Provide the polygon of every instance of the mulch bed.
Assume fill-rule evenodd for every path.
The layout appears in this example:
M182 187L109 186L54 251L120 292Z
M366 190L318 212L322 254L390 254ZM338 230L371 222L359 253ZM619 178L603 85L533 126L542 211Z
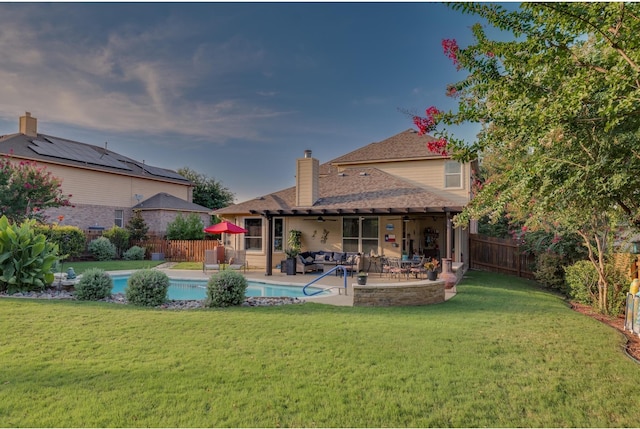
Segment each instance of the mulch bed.
M616 317L612 317L595 312L592 307L582 304L571 302L572 309L585 315L593 318L614 328L622 333L627 339L627 343L626 347L627 353L640 363L640 337L632 332L624 330L624 316Z

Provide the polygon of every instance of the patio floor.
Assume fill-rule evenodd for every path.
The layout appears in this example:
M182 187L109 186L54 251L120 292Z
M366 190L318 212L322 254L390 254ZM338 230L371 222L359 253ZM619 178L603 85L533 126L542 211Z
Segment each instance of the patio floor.
M333 293L329 296L317 297L304 297L306 301L342 306L353 306L353 284L357 283L356 276L346 278L347 291L345 295L344 290L345 281L343 277L337 276L332 273L317 281L314 285L323 288L332 288ZM258 282L275 283L283 285L303 286L313 281L323 273L309 273L290 276L275 270L271 276L267 276L262 268L261 270L247 270L244 274L247 279ZM171 269L172 263L167 263L156 267L172 278L193 279L207 279L217 271L209 270L205 273L200 270L181 270ZM411 278L391 279L387 276L376 273L369 273L367 285L386 284L392 283L409 284L415 279ZM452 298L457 293L455 288L445 291L445 300Z

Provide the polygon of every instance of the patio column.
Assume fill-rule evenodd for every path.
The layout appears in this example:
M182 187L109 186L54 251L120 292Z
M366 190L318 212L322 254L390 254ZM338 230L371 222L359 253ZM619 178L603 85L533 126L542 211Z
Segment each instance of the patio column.
M267 222L267 240L266 247L267 245L266 258L266 267L265 276L272 276L272 260L273 254L272 256L273 251L272 247L273 239L273 216L266 216Z
M446 214L446 258L448 259L452 259L452 244L453 246L452 240L453 236L452 225L451 215L448 211Z

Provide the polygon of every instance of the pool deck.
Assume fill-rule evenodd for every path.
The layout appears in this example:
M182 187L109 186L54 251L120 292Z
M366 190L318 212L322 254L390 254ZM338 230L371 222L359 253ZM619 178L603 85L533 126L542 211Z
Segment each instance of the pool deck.
M306 302L314 302L339 306L353 306L353 284L357 283L355 276L351 277L347 277L347 294L344 293L344 278L333 274L329 274L321 279L313 285L321 288L332 288L332 294L328 296L318 297L305 297ZM274 283L282 285L303 286L317 278L319 273L296 274L295 276L289 276L279 271L274 270L271 276L267 276L263 270L247 270L246 272L238 271L244 274L246 278L257 282ZM170 278L191 279L208 279L216 270L209 270L205 273L200 270L177 270L170 267L174 264L166 263L155 268L165 272ZM390 279L386 276L375 273L370 273L368 277L367 285L387 284L391 282L399 282L395 279ZM445 291L445 301L451 299L456 293L456 287ZM409 284L412 280L400 280L399 283L405 283Z

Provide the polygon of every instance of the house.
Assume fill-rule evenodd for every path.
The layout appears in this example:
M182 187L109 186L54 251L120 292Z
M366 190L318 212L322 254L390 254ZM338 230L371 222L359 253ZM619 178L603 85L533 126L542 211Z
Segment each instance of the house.
M63 223L85 229L108 229L114 226L124 227L132 216L134 209L140 209L143 218L149 227L149 231L158 234L164 233L167 224L179 213L197 213L207 226L210 222L210 210L192 202L193 184L188 180L174 171L152 166L109 150L106 143L101 147L39 133L37 119L28 112L19 118L19 133L0 136L0 155L10 155L14 161L34 161L62 181L62 193L72 195L70 199L72 206L47 209L44 214L51 220L64 215Z
M428 149L427 144L433 137L419 135L416 131L410 129L382 141L372 143L321 165L308 149L302 158L297 159L295 186L247 201L216 210L215 214L249 230L238 243L246 252L250 265L265 267L267 276L285 257L288 230L302 231L302 251L360 252L365 258L365 268L369 268L370 256L424 255L441 259L448 257L461 264L468 253L468 230L452 227L452 217L461 211L470 199L472 167L469 163L460 163ZM233 242L226 236L228 246Z

